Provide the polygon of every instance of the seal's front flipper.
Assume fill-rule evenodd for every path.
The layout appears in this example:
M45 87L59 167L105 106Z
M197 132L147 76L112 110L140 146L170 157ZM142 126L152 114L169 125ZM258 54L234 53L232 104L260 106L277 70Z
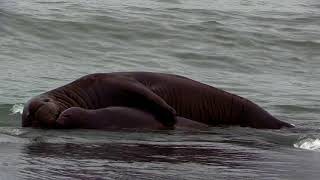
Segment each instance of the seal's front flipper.
M88 119L86 114L85 114L82 112L87 110L79 107L72 107L70 108L69 108L60 113L60 114L56 121L56 128L62 129L66 129L83 128L81 127L86 126L87 120ZM83 124L84 122L84 125Z
M153 92L142 84L134 79L128 78L129 77L117 76L119 77L114 77L110 79L105 80L106 86L112 86L112 93L109 94L109 96L112 96L112 106L125 106L139 109L151 113L159 121L164 125L168 127L173 127L176 121L175 117L176 111L170 106L160 97Z

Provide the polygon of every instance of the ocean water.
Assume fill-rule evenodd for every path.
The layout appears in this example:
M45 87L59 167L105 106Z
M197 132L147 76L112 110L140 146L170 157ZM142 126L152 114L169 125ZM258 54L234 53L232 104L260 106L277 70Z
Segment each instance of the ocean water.
M0 0L0 179L239 179L320 179L320 2L316 0L231 0L227 1L219 0L127 0L123 1L85 0ZM76 130L64 131L21 128L21 112L24 103L31 97L67 83L89 73L116 71L148 71L172 73L186 76L250 99L264 108L278 118L296 125L295 129L267 130L233 127L213 127L206 131L116 131L110 132L87 130Z

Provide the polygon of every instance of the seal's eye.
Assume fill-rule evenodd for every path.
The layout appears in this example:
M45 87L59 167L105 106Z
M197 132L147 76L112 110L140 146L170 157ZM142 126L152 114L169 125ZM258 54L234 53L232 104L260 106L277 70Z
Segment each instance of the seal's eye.
M44 99L43 101L45 102L49 102L51 100L49 99Z

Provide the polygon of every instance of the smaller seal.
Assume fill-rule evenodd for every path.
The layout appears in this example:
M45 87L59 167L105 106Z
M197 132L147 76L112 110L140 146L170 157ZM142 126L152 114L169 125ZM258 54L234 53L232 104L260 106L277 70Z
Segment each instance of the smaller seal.
M187 119L182 117L176 117L176 123L173 128L166 126L155 118L151 113L133 108L112 106L110 107L93 110L86 109L78 107L72 107L66 110L61 113L57 120L58 127L72 129L70 128L93 129L107 130L128 129L141 129L158 130L173 129L184 130L207 129L209 126L205 124Z

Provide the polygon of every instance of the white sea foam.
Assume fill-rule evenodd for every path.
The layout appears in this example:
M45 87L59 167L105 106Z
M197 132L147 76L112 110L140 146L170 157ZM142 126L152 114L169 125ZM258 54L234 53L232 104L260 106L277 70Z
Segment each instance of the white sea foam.
M305 139L303 139L299 141L294 144L294 147L308 150L319 151L320 153L320 139L316 138L317 139L307 138Z
M17 113L22 114L24 106L23 104L14 104L16 105L12 105L14 106L10 109L12 115L13 114L19 114Z
M4 127L0 127L0 134L6 134L12 136L19 136L25 133L25 131L23 129L19 128Z

